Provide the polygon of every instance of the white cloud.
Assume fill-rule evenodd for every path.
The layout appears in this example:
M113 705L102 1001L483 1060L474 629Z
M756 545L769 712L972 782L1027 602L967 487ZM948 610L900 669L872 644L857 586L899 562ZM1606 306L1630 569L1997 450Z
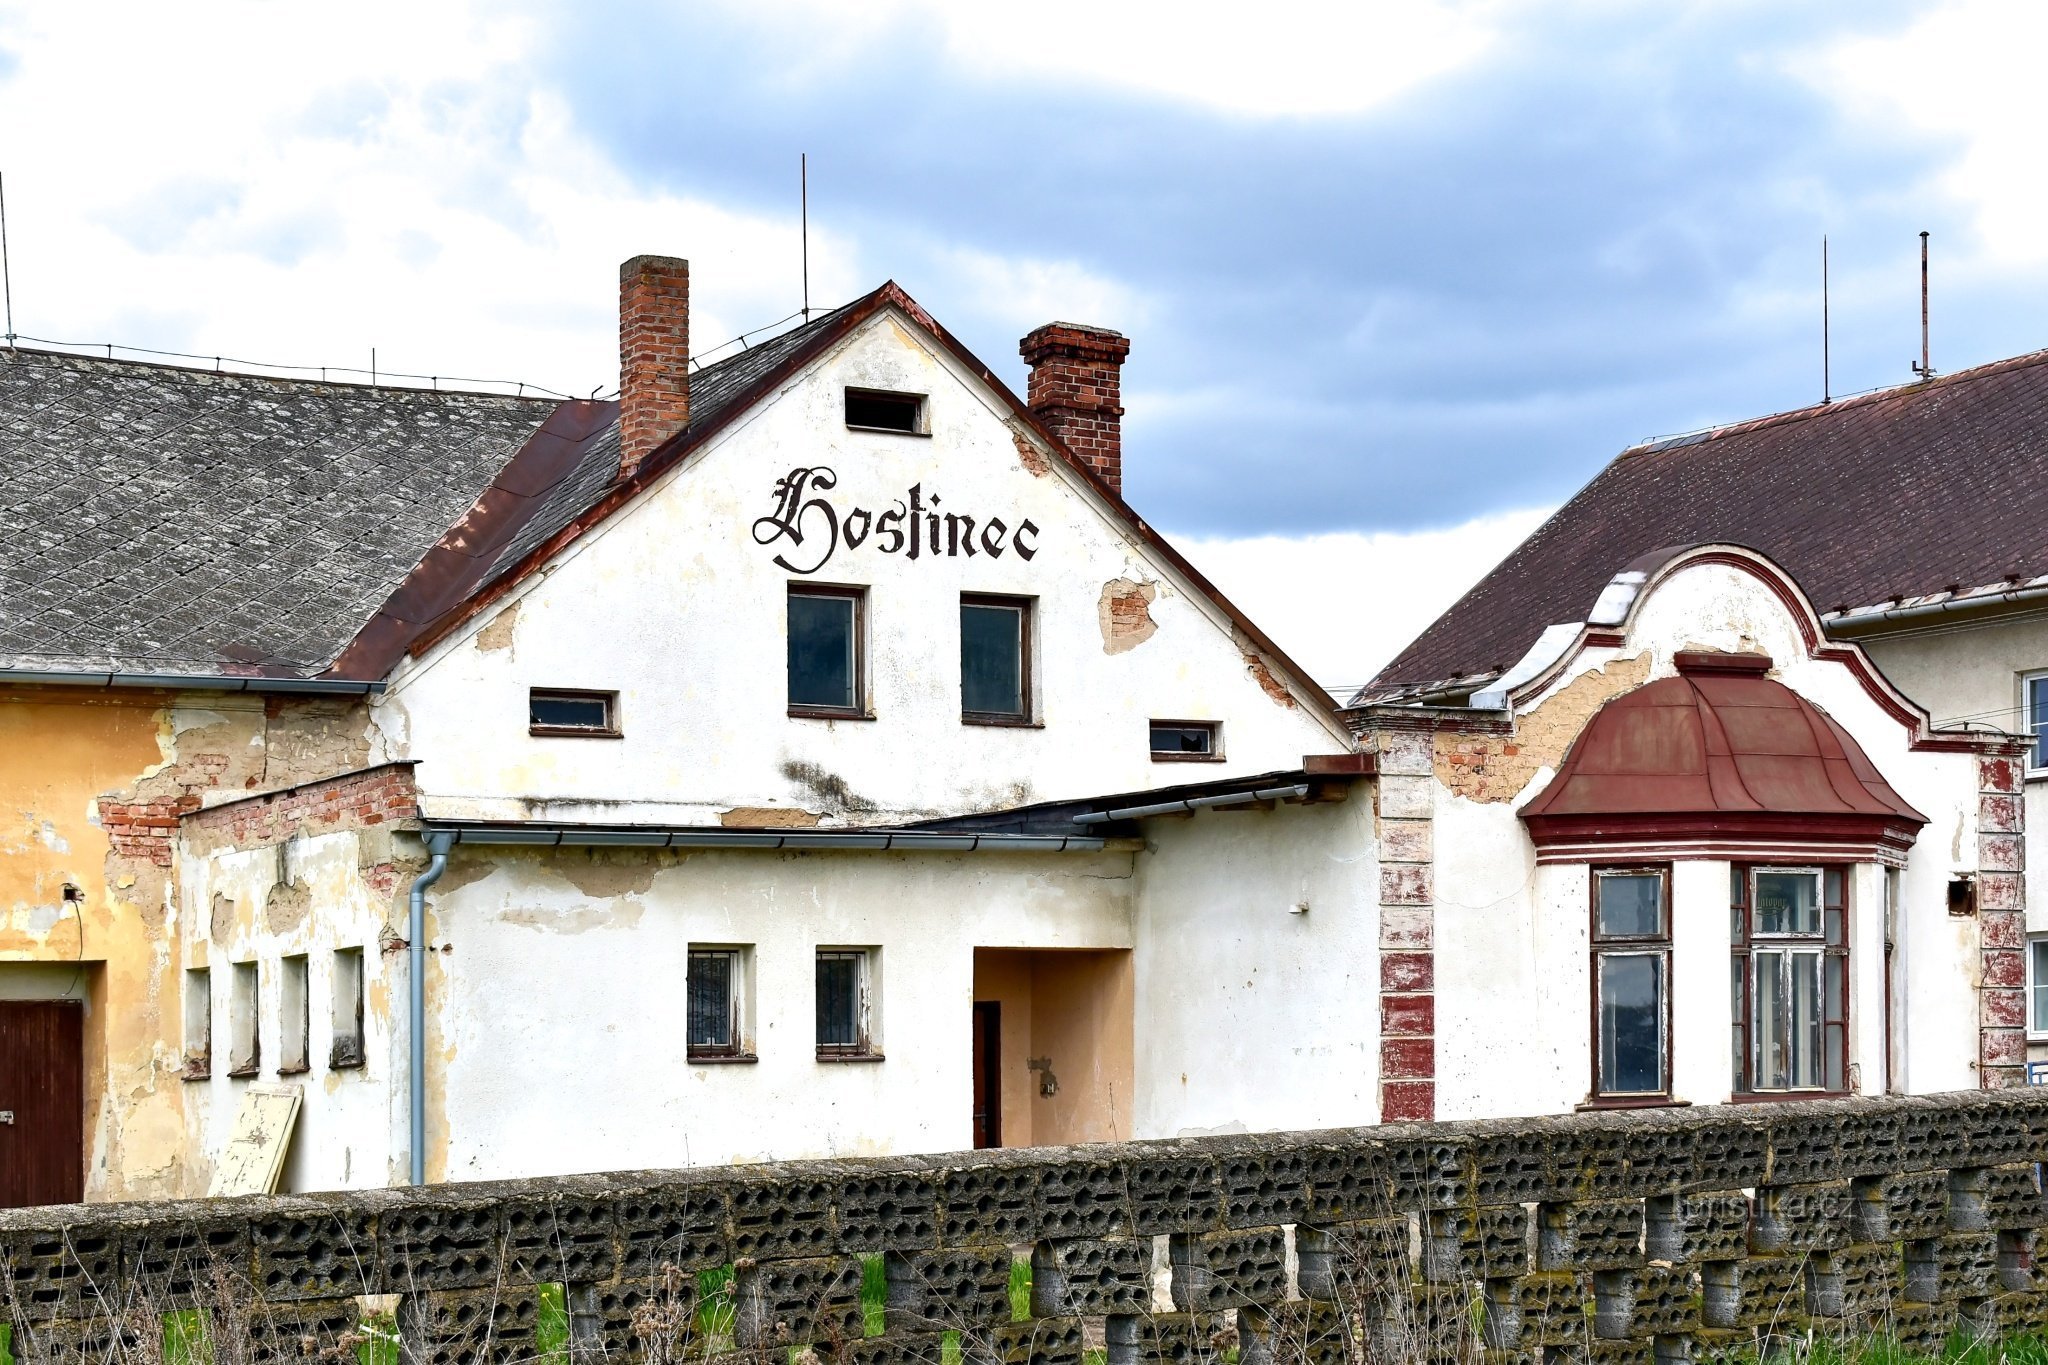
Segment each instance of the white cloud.
M1303 537L1173 538L1177 548L1320 683L1336 691L1365 683L1548 516L1552 509L1534 508L1492 514L1451 527L1410 532L1334 533Z
M1880 126L1951 139L1962 149L1938 178L1941 189L1974 207L1981 254L1975 263L1989 273L2048 261L2048 181L2034 171L2039 162L2039 129L2048 119L2048 84L2040 79L2040 54L2048 48L2048 8L2033 0L1952 0L1892 35L1844 42L1813 58L1803 53L1793 66L1855 115Z
M782 26L799 14L805 42L789 60L802 69L844 59L888 19L936 28L949 60L986 77L1081 81L1248 116L1343 116L1371 110L1483 56L1493 41L1504 0L1268 0L1251 14L1242 3L1214 0L1067 0L876 0L853 7L834 0L727 0L733 11Z

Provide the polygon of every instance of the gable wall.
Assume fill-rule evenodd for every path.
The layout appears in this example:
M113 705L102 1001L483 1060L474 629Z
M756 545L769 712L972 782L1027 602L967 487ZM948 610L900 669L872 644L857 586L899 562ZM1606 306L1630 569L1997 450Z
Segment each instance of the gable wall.
M990 393L885 312L528 584L524 592L402 671L379 707L398 756L417 758L430 813L743 823L774 819L859 823L1117 791L1296 766L1302 755L1344 746L1342 731L1300 704L1171 573L1148 561L1071 474L1014 430ZM797 467L833 468L837 509L887 512L917 488L942 511L1038 527L1034 557L881 553L879 531L857 549L842 544L811 581L868 585L872 721L793 719L786 714L785 592L794 575L773 559L812 568L824 523L813 514L804 545L756 543L756 522L775 509L775 482ZM959 716L958 603L963 590L1036 597L1035 665L1039 729L965 726ZM624 740L534 739L525 734L526 690L534 685L618 690ZM930 437L849 431L841 405L845 386L929 393ZM1158 765L1148 758L1148 719L1220 719L1227 763Z

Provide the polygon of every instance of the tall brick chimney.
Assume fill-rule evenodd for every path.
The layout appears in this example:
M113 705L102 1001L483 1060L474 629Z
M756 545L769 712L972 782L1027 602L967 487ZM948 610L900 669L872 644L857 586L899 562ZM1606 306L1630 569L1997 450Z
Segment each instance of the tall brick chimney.
M1120 370L1131 345L1125 336L1109 329L1056 321L1038 328L1022 339L1019 350L1030 368L1026 402L1033 413L1114 490L1121 494L1121 431Z
M688 424L690 410L689 353L689 265L684 259L644 254L625 261L620 268L620 479L630 477L657 446Z

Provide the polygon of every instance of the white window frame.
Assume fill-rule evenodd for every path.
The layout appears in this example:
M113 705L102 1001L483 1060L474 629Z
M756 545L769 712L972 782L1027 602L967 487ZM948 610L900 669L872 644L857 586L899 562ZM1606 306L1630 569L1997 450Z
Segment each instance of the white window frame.
M2044 749L2048 749L2048 730L2035 731L2033 717L2033 693L2036 686L2048 689L2048 670L2039 670L2021 674L2019 680L2019 732L2030 737L2033 742L2027 761L2027 771L2030 776L2048 775L2048 764L2042 761Z
M2043 973L2036 955L2048 955L2048 935L2031 935L2026 940L2026 1030L2029 1040L2048 1041L2048 1028L2037 1026L2043 1015L2048 1013L2048 1001L2043 1002L2044 1008L2037 1008L2037 1000L2048 993L2048 974Z

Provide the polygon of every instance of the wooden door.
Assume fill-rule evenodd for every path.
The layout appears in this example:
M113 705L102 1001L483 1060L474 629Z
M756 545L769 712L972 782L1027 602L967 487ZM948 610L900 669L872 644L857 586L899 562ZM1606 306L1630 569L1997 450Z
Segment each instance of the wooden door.
M974 1002L972 1039L973 1055L973 1135L975 1148L992 1148L1001 1146L1000 1025L1000 1002Z
M78 1002L0 1002L0 1208L75 1202L82 1198L84 1169L83 1010Z

